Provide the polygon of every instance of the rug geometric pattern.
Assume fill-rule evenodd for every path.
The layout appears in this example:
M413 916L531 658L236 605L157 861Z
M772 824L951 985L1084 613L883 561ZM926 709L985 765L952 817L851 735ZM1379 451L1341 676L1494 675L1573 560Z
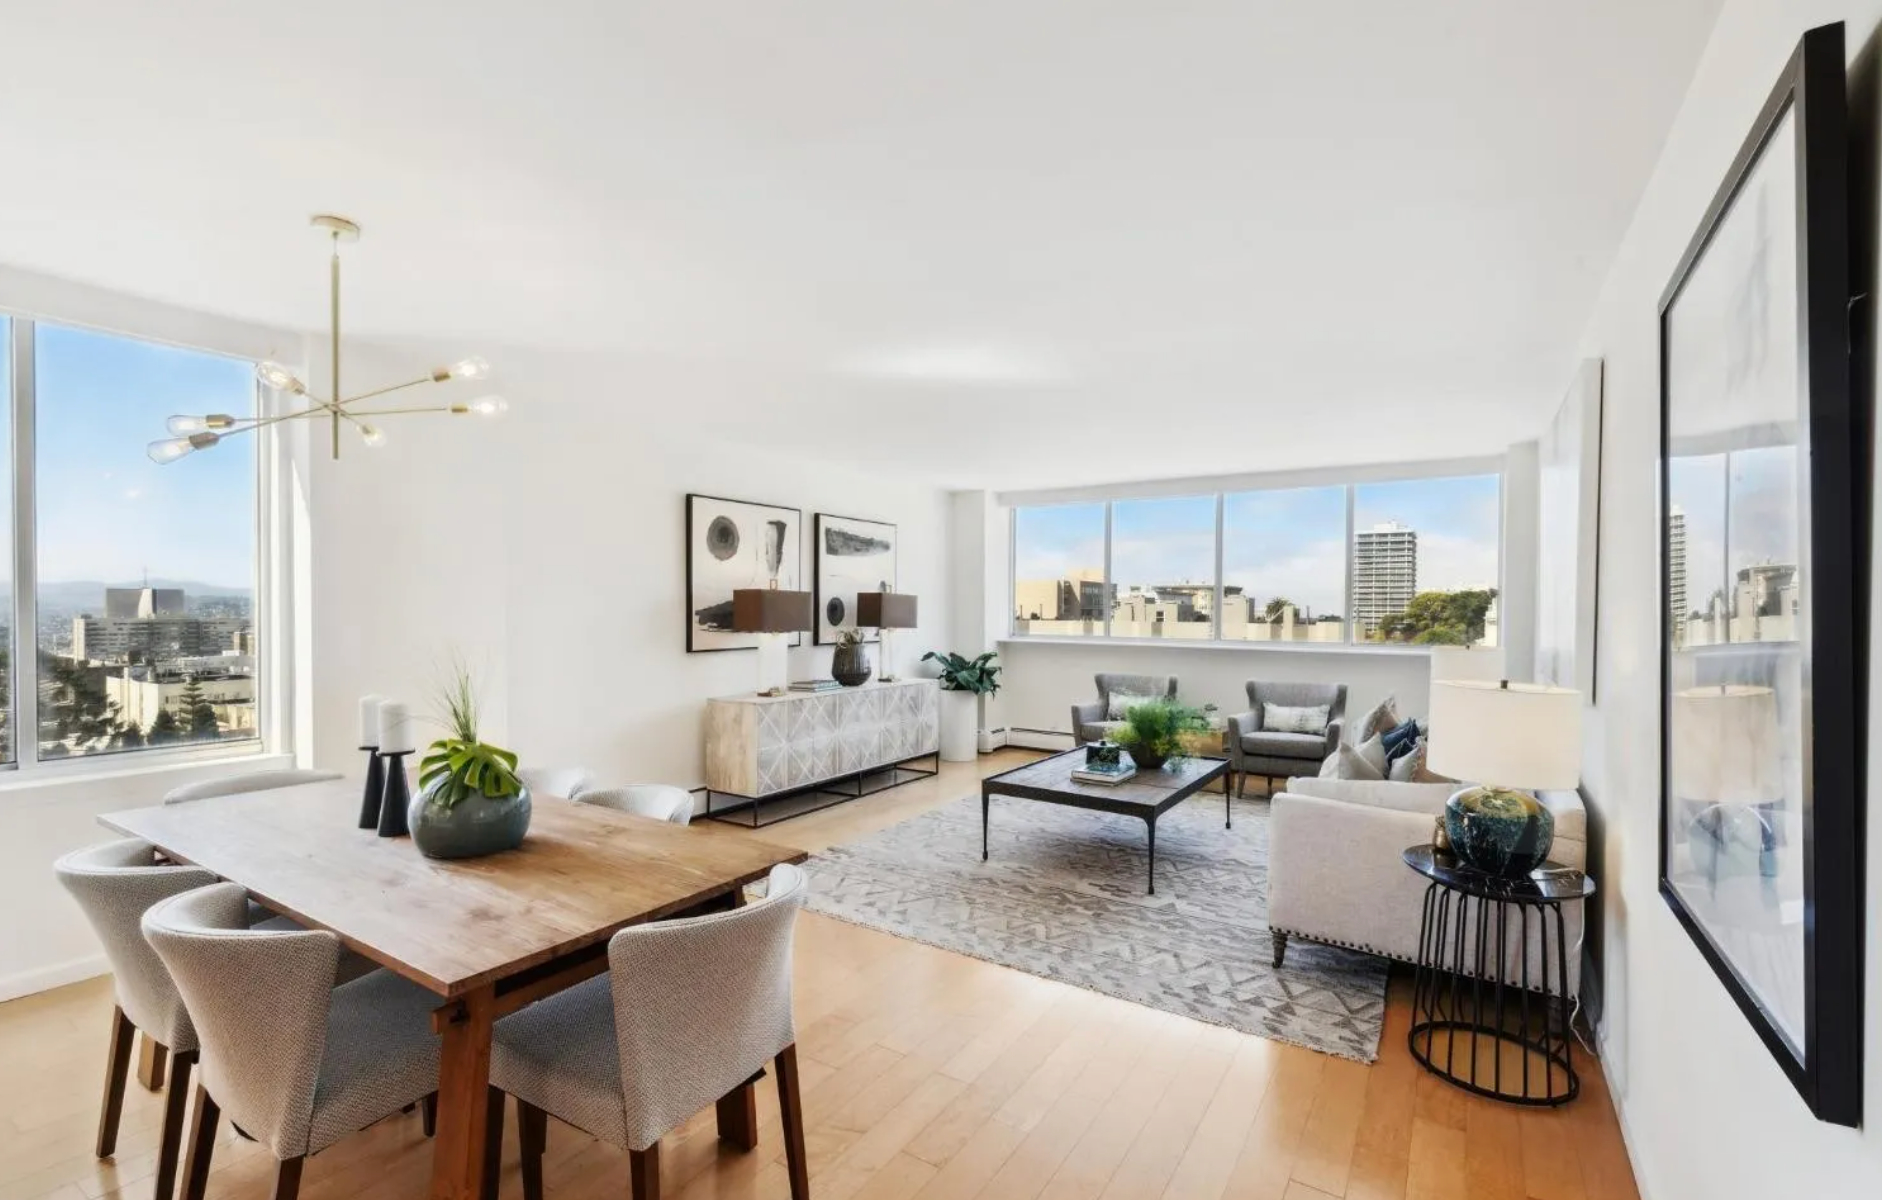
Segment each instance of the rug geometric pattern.
M980 797L968 797L813 857L807 865L812 885L808 908L834 917L1194 1019L1368 1063L1376 1060L1385 1003L1386 962L1371 956L1294 940L1281 970L1271 968L1267 921L1267 800L1236 800L1234 828L1225 830L1221 797L1207 793L1187 800L1158 819L1156 896L1146 895L1145 826L1141 820L1008 797L993 798L989 862L981 862Z

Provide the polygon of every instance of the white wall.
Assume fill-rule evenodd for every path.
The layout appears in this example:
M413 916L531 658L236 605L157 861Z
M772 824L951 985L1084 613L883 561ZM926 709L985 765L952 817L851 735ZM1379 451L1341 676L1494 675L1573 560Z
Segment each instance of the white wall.
M1600 705L1587 729L1583 785L1604 815L1605 1063L1646 1200L1763 1200L1774 1197L1855 1197L1882 1192L1882 903L1882 820L1869 822L1866 1107L1870 1130L1856 1132L1816 1122L1656 892L1658 703L1656 484L1657 452L1657 298L1802 30L1828 21L1846 20L1850 51L1872 79L1877 68L1873 43L1882 0L1729 0L1587 329L1582 351L1606 359L1600 589ZM1878 116L1872 86L1856 116L1861 154L1872 157ZM1878 214L1872 200L1853 214L1872 246ZM1869 796L1882 795L1882 760L1870 754ZM1873 290L1874 264L1858 263L1856 288ZM1870 738L1875 743L1882 707L1872 706ZM1871 696L1879 692L1872 658Z
M1341 682L1348 684L1348 726L1389 694L1397 697L1402 715L1423 717L1428 710L1429 660L1423 652L1361 649L1313 650L1165 645L1095 640L1090 644L1007 638L999 646L1006 667L1003 711L1019 742L1018 730L1041 730L1070 735L1070 705L1095 700L1094 674L1109 671L1177 676L1181 698L1198 705L1213 702L1227 715L1247 709L1245 686L1247 680Z

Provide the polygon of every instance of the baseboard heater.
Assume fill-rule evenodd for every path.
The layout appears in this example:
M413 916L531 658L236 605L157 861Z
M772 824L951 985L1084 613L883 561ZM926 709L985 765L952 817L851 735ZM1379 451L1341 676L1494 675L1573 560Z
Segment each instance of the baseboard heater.
M1076 743L1074 736L1067 732L1016 727L1007 729L1006 745L1014 747L1060 751L1072 748Z

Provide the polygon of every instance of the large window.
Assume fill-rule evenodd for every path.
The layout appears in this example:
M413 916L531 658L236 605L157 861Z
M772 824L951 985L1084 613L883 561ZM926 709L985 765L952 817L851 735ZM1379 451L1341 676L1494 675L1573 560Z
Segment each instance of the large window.
M1486 473L1371 483L1245 490L1196 496L1138 498L1014 509L1014 633L1296 643L1498 644L1501 475Z
M15 417L5 423L4 460L30 484L33 521L0 520L9 544L4 557L9 597L3 610L10 628L24 615L32 622L23 655L11 635L4 639L14 671L3 712L8 732L29 716L38 736L7 740L7 761L31 762L204 743L237 742L258 737L255 619L258 531L255 438L233 437L212 452L160 467L145 452L173 414L221 413L245 420L257 407L253 363L131 338L16 318L0 348ZM32 579L11 580L14 564L31 568Z

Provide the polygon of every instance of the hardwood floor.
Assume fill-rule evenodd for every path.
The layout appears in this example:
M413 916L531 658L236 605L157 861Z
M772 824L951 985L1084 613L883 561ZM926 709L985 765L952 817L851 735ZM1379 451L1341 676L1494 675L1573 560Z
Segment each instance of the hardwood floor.
M1482 1101L1426 1075L1405 1051L1409 978L1395 974L1379 1063L1368 1067L1172 1016L807 913L798 927L798 1042L813 1195L820 1200L959 1200L985 1198L1231 1200L1633 1200L1638 1197L1599 1066L1582 1058L1583 1098L1562 1110L1528 1111ZM132 1084L113 1161L97 1161L92 1148L113 1005L108 980L99 979L0 1005L0 1200L148 1200L154 1174L162 1098ZM741 1200L789 1195L774 1087L758 1088L760 1145L748 1155L720 1147L710 1107L665 1141L661 1160L665 1194L688 1200ZM346 1140L307 1162L305 1200L400 1200L425 1194L430 1150L416 1112ZM971 792L979 776L1026 760L1012 750L901 788L770 828L763 836L817 851ZM626 1196L628 1157L552 1121L543 1171L548 1195L572 1200ZM208 1187L211 1200L262 1200L275 1176L269 1155L225 1130ZM515 1120L507 1122L501 1194L520 1197Z

